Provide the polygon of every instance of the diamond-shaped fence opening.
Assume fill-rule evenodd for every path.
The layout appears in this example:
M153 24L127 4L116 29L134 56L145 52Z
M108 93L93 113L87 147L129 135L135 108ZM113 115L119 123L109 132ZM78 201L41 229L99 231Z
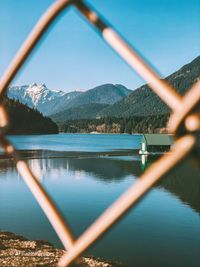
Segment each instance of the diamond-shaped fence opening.
M57 234L66 250L66 252L59 261L58 266L69 266L89 247L127 212L145 193L151 189L153 185L187 156L197 144L197 133L200 129L200 114L193 111L200 101L200 81L197 81L184 97L178 94L175 89L160 78L144 61L110 26L105 23L97 13L82 0L57 0L45 13L41 18L26 40L17 54L0 80L0 100L2 101L8 86L15 76L43 34L62 10L74 5L81 14L92 24L97 28L105 41L135 70L139 73L142 78L146 80L152 89L172 110L169 122L169 128L175 135L175 142L172 149L172 153L164 155L147 169L139 179L109 207L103 213L83 234L76 239L73 235L70 228L39 181L33 174L26 162L20 159L20 154L10 142L6 139L6 131L9 121L6 111L1 102L0 109L0 141L5 153L13 156L16 162L16 168L40 205ZM185 129L185 134L180 137L179 131L180 127Z

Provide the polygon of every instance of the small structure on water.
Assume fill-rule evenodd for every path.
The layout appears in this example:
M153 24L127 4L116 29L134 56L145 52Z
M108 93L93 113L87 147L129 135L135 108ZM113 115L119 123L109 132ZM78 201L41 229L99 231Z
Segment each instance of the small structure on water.
M143 134L142 136L140 150L139 149L139 154L143 155L147 155L151 153L161 153L169 151L173 143L172 136L167 134Z

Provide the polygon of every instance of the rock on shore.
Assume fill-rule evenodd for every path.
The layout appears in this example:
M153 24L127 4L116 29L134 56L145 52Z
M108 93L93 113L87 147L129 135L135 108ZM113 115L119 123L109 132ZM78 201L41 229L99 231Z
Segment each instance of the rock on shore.
M52 267L56 266L59 259L63 254L65 250L55 248L53 245L46 241L35 240L33 241L27 239L22 236L14 234L10 232L0 231L0 266L3 267L40 267L38 266ZM107 262L93 257L83 256L78 260L78 266L87 267L123 267L123 265L116 263Z

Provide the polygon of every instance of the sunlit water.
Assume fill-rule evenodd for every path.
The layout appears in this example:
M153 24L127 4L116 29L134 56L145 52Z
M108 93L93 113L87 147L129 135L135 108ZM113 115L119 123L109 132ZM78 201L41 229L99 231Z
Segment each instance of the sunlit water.
M160 182L134 209L107 234L96 243L87 253L110 260L123 262L127 266L153 267L160 266L167 267L200 266L200 178L198 170L188 161ZM53 198L72 228L76 237L80 234L118 197L135 181L142 172L143 168L140 157L136 156L112 157L29 159L28 161L32 169ZM14 167L14 163L10 160L0 160L0 228L20 234L32 239L43 239L48 240L57 246L61 246L60 242L40 208ZM39 149L79 151L109 151L115 149L130 149L139 147L140 136L122 135L54 135L50 136L12 137L12 141L23 149ZM149 158L146 163L150 164L154 159Z

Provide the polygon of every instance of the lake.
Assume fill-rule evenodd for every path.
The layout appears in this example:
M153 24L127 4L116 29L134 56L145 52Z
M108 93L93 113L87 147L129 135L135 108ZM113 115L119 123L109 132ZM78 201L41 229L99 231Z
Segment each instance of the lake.
M59 135L18 136L9 138L19 149L28 150L50 151L49 153L40 155L52 155L49 157L45 156L29 157L27 159L33 171L53 198L72 228L74 233L77 237L118 197L126 190L157 157L148 157L146 164L142 164L140 156L136 153L126 156L105 156L91 155L69 157L63 152L70 151L95 152L114 151L134 150L139 148L140 135L117 135L107 134L103 135L79 134L61 134ZM149 194L116 225L94 245L86 253L105 259L123 263L127 266L154 267L200 266L200 180L199 169L189 158L154 187ZM16 170L12 160L0 159L0 229L14 232L25 236L31 239L47 240L59 247L62 247L53 229Z

